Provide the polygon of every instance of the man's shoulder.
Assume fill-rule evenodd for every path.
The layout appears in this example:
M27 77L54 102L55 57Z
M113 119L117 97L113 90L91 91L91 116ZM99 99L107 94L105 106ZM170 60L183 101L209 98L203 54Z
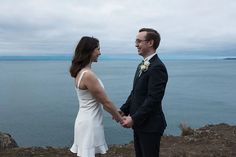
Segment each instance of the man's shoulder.
M150 74L152 74L158 72L167 73L167 70L165 64L161 61L154 61L151 65L149 71L150 69Z
M154 60L151 64L151 68L165 68L165 64L159 59Z

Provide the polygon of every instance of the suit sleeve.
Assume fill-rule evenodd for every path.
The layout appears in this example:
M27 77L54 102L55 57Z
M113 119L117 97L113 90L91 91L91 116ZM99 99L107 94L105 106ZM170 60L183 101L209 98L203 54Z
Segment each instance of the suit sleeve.
M160 66L156 66L151 69L150 70L148 84L148 89L147 96L143 103L138 109L135 114L134 114L131 116L133 120L136 125L141 125L150 115L155 110L160 110L161 108L161 102L163 98L165 92L165 88L167 83L168 77L165 67Z
M125 103L125 104L122 105L120 109L123 113L124 111L124 113L127 117L130 113L131 98L133 94L133 90L132 90ZM139 70L139 64L136 70L135 75L136 76L138 74ZM135 78L134 76L134 80L135 82Z
M131 92L125 103L125 104L122 105L120 109L123 113L124 111L124 113L126 116L130 114L129 108L130 108L131 101L132 91Z

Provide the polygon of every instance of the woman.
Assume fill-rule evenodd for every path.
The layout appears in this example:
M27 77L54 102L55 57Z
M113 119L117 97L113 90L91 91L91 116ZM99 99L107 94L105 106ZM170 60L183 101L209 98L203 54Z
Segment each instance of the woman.
M91 69L92 62L96 62L100 54L100 50L99 43L98 39L91 37L85 37L87 36L81 38L75 50L75 52L70 69L71 76L75 78L75 88L78 96L80 107L75 123L74 138L74 142L70 150L74 153L77 153L77 156L86 157L93 157L97 154L105 154L108 148L105 139L104 134L104 130L102 122L103 120L102 108L101 103L104 109L111 114L114 119L118 122L122 122L122 118L115 107L106 95L102 83L96 75Z

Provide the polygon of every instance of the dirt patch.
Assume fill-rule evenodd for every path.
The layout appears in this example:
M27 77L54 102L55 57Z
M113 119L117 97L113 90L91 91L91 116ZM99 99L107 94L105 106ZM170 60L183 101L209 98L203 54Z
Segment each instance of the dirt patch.
M188 134L184 136L176 136L166 135L162 137L160 155L160 157L236 157L236 126L231 126L227 124L218 124L216 125L207 125L201 128L193 130ZM71 153L67 148L40 147L32 147L28 148L17 148L7 149L0 152L0 157L76 157L76 155ZM134 157L134 152L133 145L131 142L130 144L118 145L110 145L108 153L101 157Z

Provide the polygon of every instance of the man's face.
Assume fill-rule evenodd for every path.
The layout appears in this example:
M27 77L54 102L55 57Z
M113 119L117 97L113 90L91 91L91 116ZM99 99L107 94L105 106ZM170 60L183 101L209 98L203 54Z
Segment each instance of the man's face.
M147 55L145 54L148 53L149 49L148 41L147 41L145 37L146 37L147 32L139 32L137 35L135 43L135 47L136 46L138 50L138 54L142 56L143 56Z

